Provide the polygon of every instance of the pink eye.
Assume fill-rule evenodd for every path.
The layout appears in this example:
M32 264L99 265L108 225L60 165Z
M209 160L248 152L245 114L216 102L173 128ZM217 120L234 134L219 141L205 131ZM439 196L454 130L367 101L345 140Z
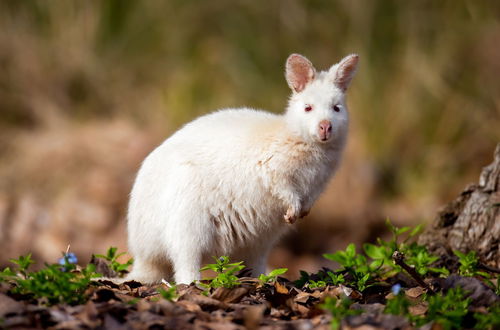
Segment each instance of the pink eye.
M340 110L340 106L339 105L335 105L331 108L336 112L339 112Z
M306 105L304 109L306 112L310 112L312 110L312 106L310 105Z

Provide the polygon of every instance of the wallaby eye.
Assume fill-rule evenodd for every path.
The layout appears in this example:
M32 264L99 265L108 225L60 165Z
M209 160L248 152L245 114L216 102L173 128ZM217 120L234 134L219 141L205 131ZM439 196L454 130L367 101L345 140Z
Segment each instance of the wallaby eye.
M332 109L336 112L340 112L341 108L340 109L340 105L336 104L337 105L333 105Z
M311 105L306 105L304 109L306 112L309 112L313 109Z

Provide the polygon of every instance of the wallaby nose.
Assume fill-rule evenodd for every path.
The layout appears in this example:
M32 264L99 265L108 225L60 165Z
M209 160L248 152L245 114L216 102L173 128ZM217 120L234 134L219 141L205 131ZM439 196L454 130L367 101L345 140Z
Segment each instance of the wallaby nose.
M332 126L330 121L326 120L322 120L319 124L319 136L322 141L325 141L329 139L331 135L332 130Z

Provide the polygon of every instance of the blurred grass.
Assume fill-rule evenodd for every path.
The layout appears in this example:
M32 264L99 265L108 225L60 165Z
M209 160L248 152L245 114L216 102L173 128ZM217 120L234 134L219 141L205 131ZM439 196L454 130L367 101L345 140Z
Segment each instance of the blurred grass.
M452 197L468 181L476 179L480 167L488 163L495 144L500 138L500 47L500 2L455 0L441 1L349 1L289 0L263 2L249 1L155 1L107 0L71 1L1 0L0 6L0 156L9 149L14 132L45 128L62 119L81 123L98 118L127 117L146 127L160 124L172 130L194 117L218 108L244 105L282 112L289 92L283 77L284 60L292 51L307 55L319 68L326 68L348 53L357 52L361 57L361 66L349 96L354 134L361 140L367 161L374 164L377 179L375 192L384 199L434 197L439 200Z

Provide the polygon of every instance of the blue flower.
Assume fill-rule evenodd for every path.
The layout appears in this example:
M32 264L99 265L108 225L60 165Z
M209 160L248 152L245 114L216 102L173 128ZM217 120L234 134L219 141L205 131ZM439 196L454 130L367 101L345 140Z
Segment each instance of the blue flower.
M79 261L78 260L75 254L71 252L67 253L65 253L62 258L59 259L58 262L61 265L65 265L66 263L75 264Z
M398 283L394 285L393 285L391 289L392 293L396 296L400 293L401 289L401 285Z

